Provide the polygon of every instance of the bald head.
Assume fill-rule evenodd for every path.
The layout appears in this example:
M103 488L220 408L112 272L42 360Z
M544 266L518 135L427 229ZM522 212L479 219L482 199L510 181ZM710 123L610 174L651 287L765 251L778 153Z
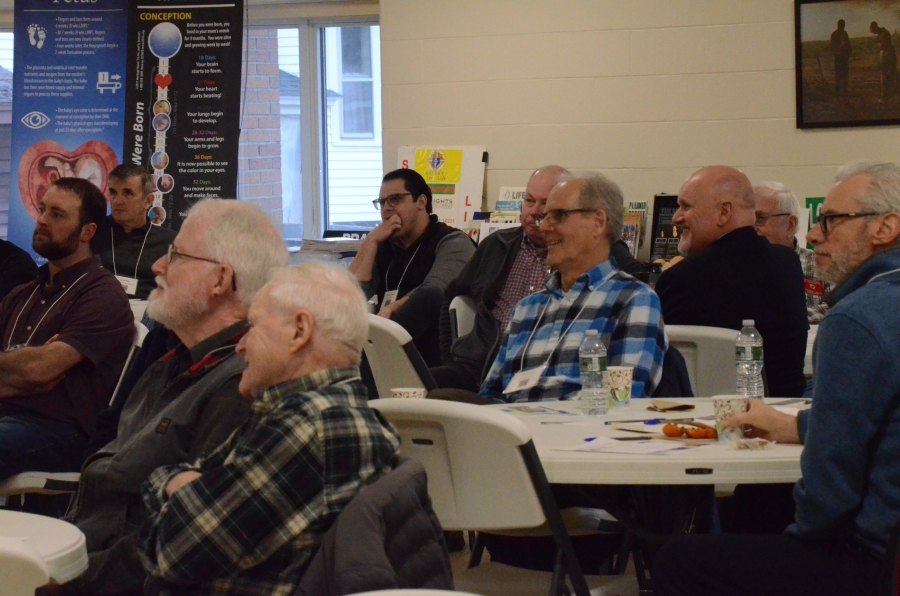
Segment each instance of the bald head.
M682 227L682 234L678 251L685 255L692 254L702 251L724 234L745 226L752 226L755 221L755 198L752 186L746 175L734 168L726 166L710 166L697 171L689 177L681 187L678 198L679 208L673 219L673 223Z
M547 198L552 188L570 176L569 170L557 165L549 165L540 168L533 172L526 186L526 193L520 217L524 232L534 245L541 249L546 245L539 228L534 221L534 216L543 213Z

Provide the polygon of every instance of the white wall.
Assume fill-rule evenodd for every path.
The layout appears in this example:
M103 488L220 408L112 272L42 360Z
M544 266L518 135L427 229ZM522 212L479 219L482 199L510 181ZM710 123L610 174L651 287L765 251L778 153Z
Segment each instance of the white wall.
M530 170L548 163L602 171L621 185L628 199L649 199L658 192L677 192L685 177L701 166L720 163L740 167L752 180L781 179L801 197L825 195L838 165L852 159L899 160L897 126L803 131L795 127L795 94L793 0L381 0L384 169L396 167L397 146L409 144L487 145L490 157L487 172L487 195L492 206L501 186L524 185Z

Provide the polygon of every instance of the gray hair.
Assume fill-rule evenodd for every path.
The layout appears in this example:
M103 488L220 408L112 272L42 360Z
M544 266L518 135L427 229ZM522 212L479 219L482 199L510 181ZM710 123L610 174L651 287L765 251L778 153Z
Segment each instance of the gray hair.
M579 198L581 206L588 209L602 210L606 213L607 221L607 236L610 242L610 246L620 239L624 224L624 196L619 186L613 181L599 173L592 173L580 178L583 182Z
M855 175L868 175L870 179L868 187L861 200L863 210L879 213L900 213L900 166L894 163L867 161L849 162L839 169L835 180L836 184Z
M346 348L349 356L357 360L368 336L368 310L365 297L356 279L345 268L322 261L309 261L299 265L274 270L270 283L271 296L277 305L291 312L306 310L310 312L322 336Z
M271 268L287 266L289 259L287 249L278 232L263 212L253 204L232 199L203 199L192 206L187 217L203 220L208 224L202 242L211 258L232 268L234 272L238 300L248 307L258 291L267 283Z
M775 181L766 181L758 184L753 187L754 194L758 195L760 191L768 191L775 195L776 203L776 209L778 213L788 213L798 218L800 217L800 208L798 200L795 194L782 183Z

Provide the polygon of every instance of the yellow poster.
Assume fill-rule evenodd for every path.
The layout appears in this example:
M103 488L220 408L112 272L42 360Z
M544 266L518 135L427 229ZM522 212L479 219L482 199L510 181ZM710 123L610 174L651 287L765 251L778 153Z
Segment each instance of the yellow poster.
M421 174L429 185L438 184L457 184L460 180L462 165L462 150L416 149L414 166L414 170Z

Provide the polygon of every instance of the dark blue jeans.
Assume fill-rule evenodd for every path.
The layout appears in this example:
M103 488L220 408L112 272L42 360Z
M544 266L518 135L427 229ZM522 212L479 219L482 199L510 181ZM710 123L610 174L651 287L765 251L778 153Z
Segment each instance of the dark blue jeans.
M0 416L0 481L24 471L60 472L79 472L83 460L83 453L87 440L86 435L79 429L67 424L31 414L12 414Z

